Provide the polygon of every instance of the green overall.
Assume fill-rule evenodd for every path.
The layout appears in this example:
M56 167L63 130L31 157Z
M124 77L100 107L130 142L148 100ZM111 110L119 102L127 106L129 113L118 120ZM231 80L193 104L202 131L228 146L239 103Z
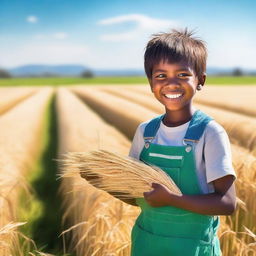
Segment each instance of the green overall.
M144 198L139 198L135 201L141 208L141 212L137 219L133 227L131 237L132 242L131 255L134 256L220 256L221 252L218 239L216 234L219 223L219 218L215 216L202 215L178 208L169 206L159 207L151 207ZM194 154L194 147L202 135L207 124L212 119L201 111L197 110L193 115L183 141L184 146L168 146L151 143L157 132L164 115L159 116L149 122L145 128L144 135L145 144L140 156L140 160L148 164L157 166L164 170L174 181L181 190L183 194L192 195L202 194L198 182Z

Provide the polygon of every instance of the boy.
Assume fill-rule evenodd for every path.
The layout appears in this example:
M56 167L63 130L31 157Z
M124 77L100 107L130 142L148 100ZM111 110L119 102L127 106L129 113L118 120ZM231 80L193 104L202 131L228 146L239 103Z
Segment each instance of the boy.
M175 195L162 185L154 183L152 185L153 190L144 194L144 198L136 199L136 203L141 207L141 213L137 219L132 231L132 256L182 256L221 255L219 241L216 234L219 223L218 215L229 215L234 212L236 205L236 199L234 185L235 173L232 165L229 139L222 126L201 111L195 109L192 105L193 98L197 90L201 90L206 78L206 64L207 52L203 41L192 37L193 34L186 29L182 31L174 30L170 33L163 33L155 35L148 43L145 51L144 60L145 71L155 98L165 106L166 114L143 123L137 128L129 155L146 163L160 167L174 180L182 192L182 196Z

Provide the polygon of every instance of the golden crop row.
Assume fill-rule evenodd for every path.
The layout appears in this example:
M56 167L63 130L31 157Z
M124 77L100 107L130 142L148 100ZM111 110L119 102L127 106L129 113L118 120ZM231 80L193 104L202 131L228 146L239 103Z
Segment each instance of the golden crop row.
M68 178L63 178L61 186L61 191L64 199L63 212L63 217L68 229L72 226L71 249L75 250L77 256L96 256L111 255L128 256L130 253L130 236L131 228L138 213L138 208L127 205L104 192L94 188L78 175ZM127 155L130 143L123 135L114 128L108 125L76 97L65 89L60 89L57 94L58 127L60 136L59 153L62 154L69 151L80 151L84 152L101 148L121 153ZM68 167L61 171L68 171Z
M40 147L38 144L45 108L50 96L52 95L52 91L50 88L40 89L39 91L17 105L0 117L0 185L0 231L0 256L14 255L14 252L19 253L19 246L17 234L14 230L16 226L17 218L16 214L19 194L22 190L28 191L28 185L25 179L25 175L30 166L34 163L34 159L37 154ZM27 90L25 94L29 94Z
M21 102L35 93L39 90L39 88L31 87L18 87L20 88L14 87L1 87L0 90L0 115L1 115L6 112L20 102Z

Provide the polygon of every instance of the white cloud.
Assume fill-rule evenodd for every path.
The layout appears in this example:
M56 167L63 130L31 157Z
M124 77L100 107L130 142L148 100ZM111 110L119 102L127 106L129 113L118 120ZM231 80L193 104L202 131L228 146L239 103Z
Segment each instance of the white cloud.
M162 31L165 31L173 27L176 27L178 23L177 21L166 19L161 19L151 18L151 17L140 14L130 14L128 15L124 15L110 18L101 20L97 23L100 25L110 25L121 24L129 22L134 22L136 23L135 28L131 30L123 33L107 34L103 34L101 37L102 40L109 41L117 41L115 42L122 41L133 40L137 38L139 38L145 35Z
M37 23L38 22L38 18L36 16L30 15L32 16L29 16L26 18L27 22L32 23Z
M148 28L146 29L152 29L152 27L155 29L160 29L167 26L173 25L175 22L171 20L157 19L149 17L144 15L138 14L130 14L128 15L124 15L106 19L99 21L99 24L105 25L109 25L127 22L133 21L138 23L138 27Z

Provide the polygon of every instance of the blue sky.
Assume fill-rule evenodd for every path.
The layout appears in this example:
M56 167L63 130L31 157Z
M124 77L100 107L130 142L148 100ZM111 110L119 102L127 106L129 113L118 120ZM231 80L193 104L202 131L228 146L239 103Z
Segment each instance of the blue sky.
M256 69L256 21L255 17L256 4L253 0L236 0L232 1L214 0L190 0L186 1L162 0L155 1L145 0L114 0L104 1L100 0L88 1L72 0L0 0L0 67L13 67L26 64L81 64L93 68L102 68L106 69L119 68L143 68L143 54L146 43L153 33L168 31L172 28L186 27L197 30L197 35L207 42L209 54L208 66L221 67L238 67Z

